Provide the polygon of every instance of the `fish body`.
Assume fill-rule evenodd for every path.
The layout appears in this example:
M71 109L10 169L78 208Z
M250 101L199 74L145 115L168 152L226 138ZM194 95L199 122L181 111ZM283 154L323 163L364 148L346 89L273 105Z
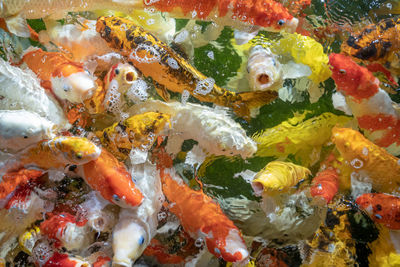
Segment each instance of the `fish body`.
M157 136L165 129L166 125L170 124L170 115L157 112L147 112L142 114L134 115L123 121L118 123L114 123L113 125L98 132L96 134L100 139L104 147L111 151L118 159L125 160L131 149L136 148L147 150L151 148L155 141Z
M46 89L50 90L60 99L69 101L73 103L81 103L86 99L90 98L96 88L95 78L93 77L84 69L83 64L73 61L66 57L66 55L60 52L47 52L40 49L28 49L25 53L22 59L23 63L36 74L41 81L41 85Z
M126 56L143 75L152 77L158 92L164 99L170 99L167 90L181 93L185 90L201 101L210 102L220 105L232 108L240 116L249 119L250 109L256 107L269 103L277 97L277 93L273 91L234 93L217 86L212 78L208 78L197 70L179 55L153 35L126 19L115 17L100 17L97 22L96 29L112 48L120 51L122 55Z
M100 148L86 138L61 136L48 140L42 140L32 147L23 152L20 159L22 165L32 165L45 170L53 168L63 168L67 165L80 165L85 164L98 158L101 152Z
M66 267L87 267L91 266L89 262L82 260L65 253L60 253L56 251L48 259L43 265L43 267L57 267L61 266Z
M339 188L339 180L337 171L334 169L327 169L320 172L313 178L311 187L310 188L310 192L313 197L319 196L323 198L327 203L331 202L331 201L336 194Z
M240 124L233 120L225 108L212 108L202 105L189 103L183 104L179 102L167 102L147 100L147 101L134 106L129 110L130 114L139 114L156 110L162 113L172 115L170 120L172 126L168 133L172 140L174 136L183 141L187 139L192 139L197 141L200 147L210 154L218 156L232 156L239 155L243 158L251 157L257 150L256 144L251 138L247 136L245 131ZM177 149L178 153L180 150L180 145Z
M396 155L400 154L400 140L398 137L400 133L400 116L393 106L393 103L389 95L379 87L379 80L366 68L358 65L348 56L340 54L331 54L329 57L332 68L332 77L336 84L338 92L343 94L346 98L346 102L349 106L353 114L357 119L359 127L364 130L366 136L376 144L384 148L392 154Z
M23 70L10 64L2 59L0 59L0 81L2 85L0 88L0 110L21 110L30 111L36 113L40 116L47 119L55 125L59 130L68 128L70 126L57 100L48 92L41 87L37 79L32 72Z
M350 167L356 172L365 173L369 178L372 184L372 188L377 191L388 193L398 190L400 183L400 168L399 159L389 153L384 149L374 144L357 131L347 128L335 128L332 129L332 140L337 149Z
M186 18L208 20L215 21L216 23L228 26L239 26L240 23L257 26L264 30L277 32L284 30L289 32L293 32L297 29L298 20L292 16L282 4L276 1L270 0L248 0L242 1L234 0L224 1L220 0L216 1L205 0L195 1L173 0L146 1L145 4L151 7L154 7L163 12L168 12L173 16L178 16Z
M123 163L118 161L111 153L104 149L103 148L100 155L97 159L77 167L79 168L78 172L92 189L98 191L103 198L124 208L129 208L139 206L143 199L143 195L135 185L130 174Z
M55 247L64 247L69 250L80 249L87 247L90 243L91 239L88 234L90 233L89 229L85 226L87 222L86 220L78 221L75 216L66 212L58 214L50 214L49 218L48 218L40 224L40 233L45 236L56 241Z
M4 149L8 151L15 152L23 149L44 139L50 138L53 134L54 124L45 118L44 118L33 112L22 110L0 110L0 149Z
M7 172L7 173L3 175L2 180L0 184L0 199L4 199L5 198L17 188L17 186L23 186L29 182L38 178L44 174L44 172L40 170L22 168L16 171Z
M399 197L381 193L368 193L360 196L356 199L356 203L362 208L366 210L372 219L374 221L382 224L389 228L389 229L398 230L400 229L400 199Z
M260 195L263 193L270 195L289 192L288 191L296 185L303 180L312 173L306 168L289 162L274 161L267 164L261 171L257 173L252 182L252 186L254 190L256 195Z
M400 18L388 18L380 21L376 24L371 24L367 26L358 34L350 36L346 41L342 43L341 50L344 54L351 56L354 60L360 60L369 63L378 63L397 74L400 74L400 59L398 55L398 52L400 48L400 42L397 37L400 31Z
M37 240L41 238L40 229L40 228L36 226L32 226L34 227L29 228L23 233L19 236L18 241L19 244L23 251L29 255L32 255L32 251L35 244Z
M178 217L184 230L190 234L193 239L202 238L205 242L209 251L217 257L222 257L225 261L234 262L239 262L245 260L249 255L246 246L239 230L226 216L218 205L208 196L201 191L196 191L188 187L182 179L175 174L168 173L168 170L161 168L160 172L163 190L164 194L170 203L169 210Z

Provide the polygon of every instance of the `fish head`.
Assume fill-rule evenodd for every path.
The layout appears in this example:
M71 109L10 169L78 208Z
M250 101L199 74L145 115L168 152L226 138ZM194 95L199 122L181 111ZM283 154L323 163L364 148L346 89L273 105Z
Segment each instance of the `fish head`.
M230 228L229 231L225 231L228 226L224 225L219 225L216 227L211 226L212 230L202 229L203 232L207 233L205 240L206 242L207 248L211 253L217 257L222 257L225 261L232 262L240 262L244 261L248 258L249 254L247 248L239 230L234 228Z
M258 1L253 8L253 10L256 10L254 15L250 16L255 18L254 20L254 24L268 29L270 31L278 32L284 30L290 33L295 32L299 22L297 18L294 18L284 6L276 1ZM271 16L272 12L275 15Z
M58 137L53 139L55 147L59 149L65 159L69 162L73 164L80 165L87 163L96 159L101 155L101 149L96 145L87 139L80 137L68 137Z
M83 101L90 98L96 90L97 86L96 79L85 70L81 68L76 69L70 66L65 66L64 69L69 69L51 78L52 89L54 93L58 98L69 101L73 103L83 103Z
M370 193L367 193L360 196L356 199L356 202L359 207L368 211L368 209L370 209L373 204L373 202L374 194Z
M329 55L329 64L331 65L332 77L337 85L337 90L343 92L345 95L354 97L355 99L359 99L368 98L373 95L378 91L379 87L379 80L370 72L365 68L359 65L353 61L351 57L345 55L333 53Z
M108 90L110 85L113 80L117 82L118 88L117 88L120 93L125 93L132 85L138 78L139 75L136 69L131 65L127 63L119 63L114 65L113 65L107 74L104 78L104 87Z

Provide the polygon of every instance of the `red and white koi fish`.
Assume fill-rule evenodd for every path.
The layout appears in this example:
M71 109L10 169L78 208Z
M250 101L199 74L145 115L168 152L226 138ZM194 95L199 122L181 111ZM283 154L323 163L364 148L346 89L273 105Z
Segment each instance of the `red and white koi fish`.
M4 199L6 197L11 193L18 187L16 186L23 186L29 182L34 180L38 178L44 174L44 172L39 170L22 168L21 170L5 173L7 174L3 175L2 180L0 184L0 199Z
M78 172L85 180L88 185L94 190L98 191L103 198L124 208L131 208L140 205L143 199L143 195L132 180L131 176L123 163L118 161L111 153L104 149L102 149L100 156L96 159L80 166L78 166Z
M82 260L65 253L60 253L56 251L52 255L44 264L43 267L61 267L59 266L66 267L87 267L91 266L89 262Z
M73 61L66 57L66 55L60 52L49 52L33 48L27 50L22 58L21 64L23 63L36 74L41 81L41 85L46 89L51 90L60 100L67 100L73 103L81 103L85 100L91 97L97 86L95 78L86 71L81 63Z
M391 99L387 93L379 87L379 80L370 73L367 68L358 65L348 56L337 54L331 54L329 57L329 62L332 67L332 77L335 81L338 91L346 96L346 101L350 108L353 114L357 119L359 127L364 130L366 136L374 143L384 148L392 154L396 155L400 154L400 115L396 112Z
M58 214L49 214L49 218L44 221L40 224L40 230L41 234L46 236L50 239L56 240L55 245L57 247L64 247L68 250L81 249L87 247L90 243L92 241L90 237L90 231L88 227L85 227L88 220L78 221L75 215L65 212Z
M205 194L201 191L196 191L187 186L183 180L171 169L165 169L166 166L172 167L172 160L168 155L158 155L164 159L159 159L162 187L164 194L170 203L169 210L178 217L184 230L189 233L193 239L202 238L205 242L209 251L218 258L221 257L226 261L231 262L239 262L244 261L250 256L240 231L226 215L222 211L219 205L210 197Z
M371 217L373 221L383 224L390 229L400 230L400 198L396 196L380 193L368 193L360 196L356 199L356 203L362 208L366 210Z

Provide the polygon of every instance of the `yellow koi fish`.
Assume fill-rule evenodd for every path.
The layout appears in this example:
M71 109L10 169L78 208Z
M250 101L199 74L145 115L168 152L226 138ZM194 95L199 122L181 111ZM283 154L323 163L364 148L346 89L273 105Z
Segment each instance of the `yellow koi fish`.
M86 138L76 137L61 136L48 140L42 140L32 147L27 149L21 156L20 160L23 165L33 165L41 169L62 168L69 164L72 165L82 165L98 158L101 152L100 148Z
M97 132L96 134L100 139L103 145L117 157L121 160L125 160L131 149L136 148L146 149L152 146L156 139L155 137L164 129L167 123L170 123L170 115L156 112L147 112L142 114L134 115L122 122L116 123L109 127Z
M152 34L146 31L129 20L116 17L100 17L97 22L96 29L112 48L118 50L122 55L127 56L129 61L146 76L152 77L157 91L166 101L170 98L167 89L174 92L182 93L186 91L196 98L201 101L213 103L231 108L240 116L249 119L251 108L258 107L270 102L277 97L277 93L272 91L252 92L235 93L222 88L216 85L214 80L205 76L192 66L183 58Z

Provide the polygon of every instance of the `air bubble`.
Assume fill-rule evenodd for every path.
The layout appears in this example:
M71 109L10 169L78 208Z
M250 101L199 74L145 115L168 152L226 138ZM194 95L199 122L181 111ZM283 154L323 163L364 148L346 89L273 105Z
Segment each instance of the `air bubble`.
M156 22L155 21L154 19L148 19L146 23L148 24L146 25L152 25Z
M144 4L146 5L150 5L160 1L161 0L144 0Z
M204 246L204 242L203 238L199 237L201 238L197 238L194 244L195 244L196 247L200 248Z
M215 83L215 80L212 78L207 78L203 80L198 82L194 91L195 94L198 94L205 95L211 92Z
M188 99L190 95L190 92L187 90L183 90L181 97L181 102L182 104L186 104Z
M214 52L212 51L208 51L207 55L210 59L214 60L215 59L214 56Z
M160 212L160 214L159 212L157 216L159 221L160 221L166 218L167 216L166 212Z
M167 60L168 65L173 69L179 69L179 66L176 60L172 58L169 57Z
M366 156L368 155L368 151L369 152L367 147L364 147L362 150L362 154Z
M151 63L160 61L160 59L161 57L159 52L154 47L144 44L139 44L136 48L129 56L130 58L142 63ZM147 52L147 54L143 56L139 56L138 53L143 50ZM150 56L150 57L148 56L149 54Z
M134 102L139 102L147 100L148 96L147 90L148 88L147 83L144 81L139 79L133 82L131 87L128 90L126 94L127 97Z
M356 158L354 159L349 163L356 169L359 169L363 167L363 161L359 160L361 159Z

